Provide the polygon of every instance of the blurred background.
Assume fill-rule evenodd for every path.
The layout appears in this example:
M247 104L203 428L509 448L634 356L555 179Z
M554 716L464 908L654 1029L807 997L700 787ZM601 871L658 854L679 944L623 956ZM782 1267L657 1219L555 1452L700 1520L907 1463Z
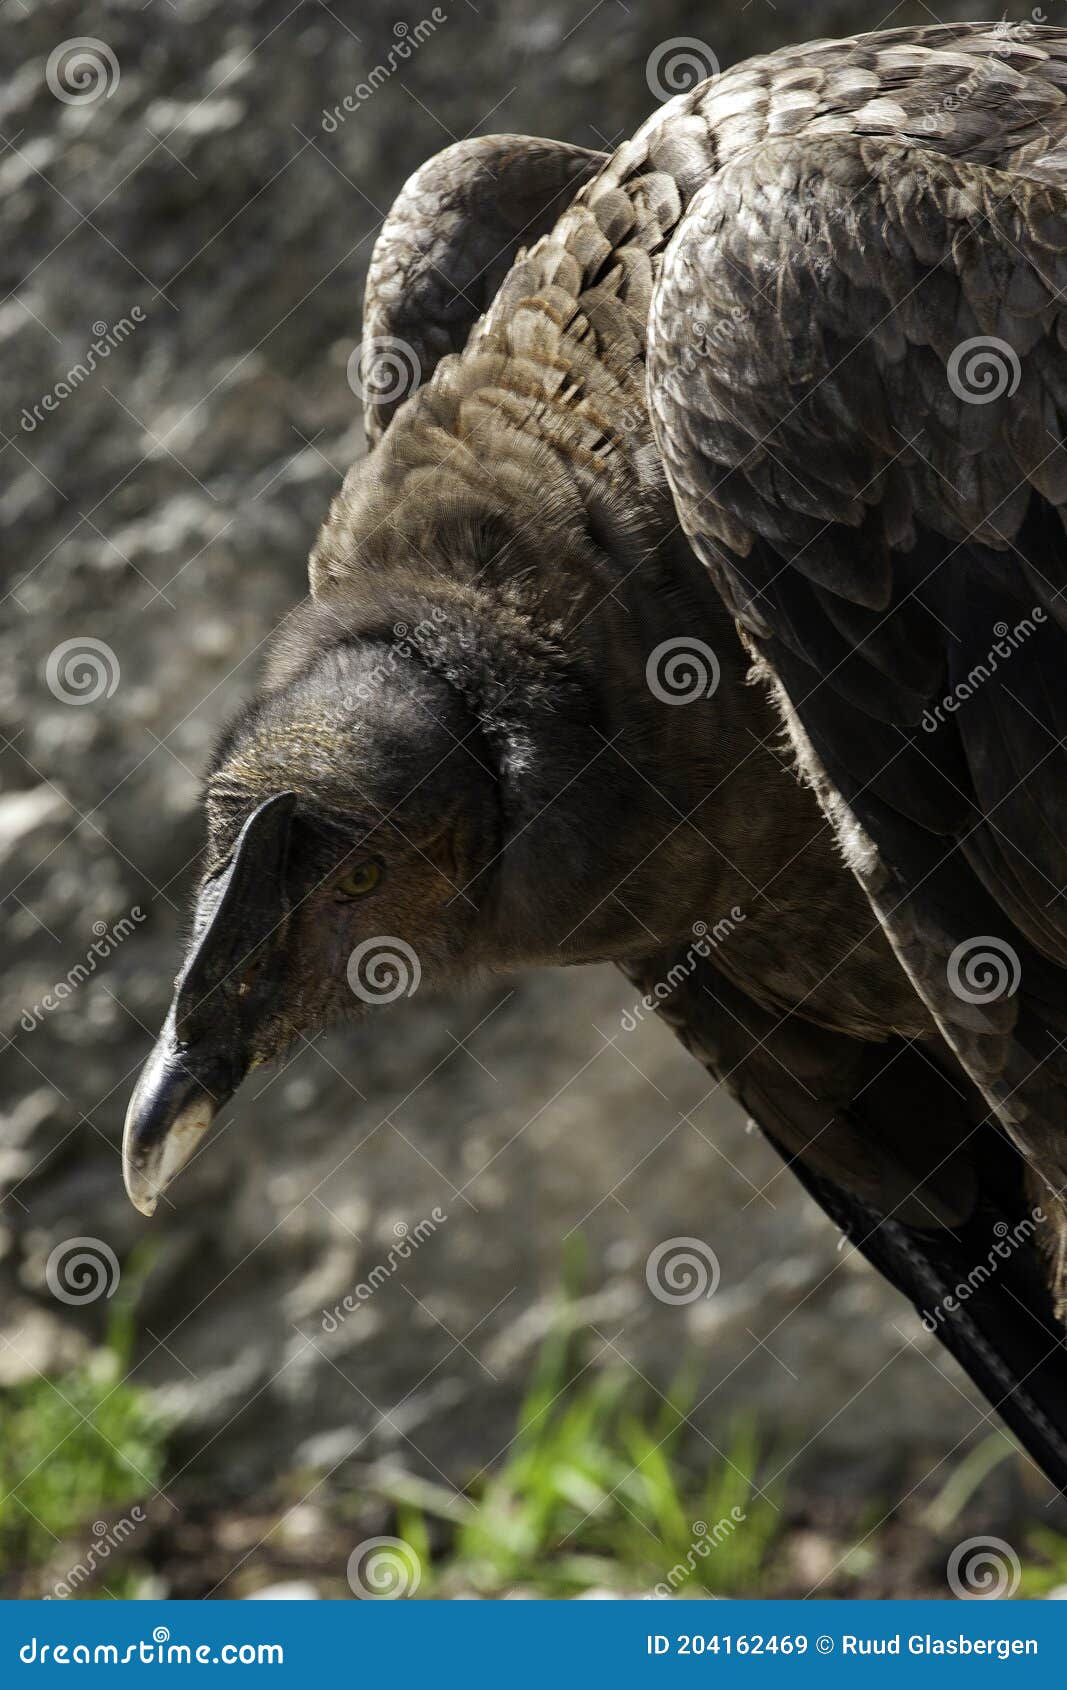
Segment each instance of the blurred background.
M168 1000L200 843L197 782L217 727L254 684L260 646L305 588L305 558L333 491L364 443L346 366L359 337L363 277L382 214L416 165L454 139L499 130L538 133L610 149L653 107L645 66L662 41L692 36L725 68L740 57L800 39L934 19L929 5L761 0L718 6L611 0L450 0L417 13L375 0L105 0L96 6L7 0L0 49L4 398L1 504L5 550L0 677L0 879L4 925L0 1258L0 1592L85 1597L375 1594L374 1579L426 1595L670 1591L759 1594L946 1594L945 1555L973 1526L1000 1531L1023 1566L1024 1594L1055 1589L1067 1567L1048 1493L907 1306L852 1254L706 1075L650 1017L624 1031L633 990L607 967L528 977L464 1001L411 1001L252 1080L151 1224L123 1196L118 1151L125 1102ZM698 1239L720 1264L716 1294L665 1305L645 1283L649 1251L675 1237ZM87 38L97 68L80 81L63 52ZM942 19L975 10L938 1Z

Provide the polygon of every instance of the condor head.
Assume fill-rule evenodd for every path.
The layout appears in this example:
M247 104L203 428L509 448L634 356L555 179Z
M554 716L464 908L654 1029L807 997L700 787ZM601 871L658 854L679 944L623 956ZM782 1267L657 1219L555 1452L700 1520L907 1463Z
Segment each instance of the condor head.
M500 827L495 776L487 744L454 689L419 663L398 665L387 646L363 639L333 645L283 686L269 688L226 730L206 784L207 862L171 1007L130 1102L124 1134L124 1174L131 1201L151 1215L163 1190L194 1155L218 1111L252 1068L283 1053L293 1042L428 985L457 981L478 969L490 947Z

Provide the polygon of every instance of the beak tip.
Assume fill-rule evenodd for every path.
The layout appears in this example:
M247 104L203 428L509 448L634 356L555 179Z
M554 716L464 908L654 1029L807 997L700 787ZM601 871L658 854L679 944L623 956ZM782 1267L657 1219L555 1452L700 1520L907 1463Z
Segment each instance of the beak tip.
M158 1204L158 1195L151 1194L143 1185L139 1176L132 1177L128 1170L124 1175L126 1191L132 1205L141 1214L147 1218L151 1218L155 1214Z
M160 1041L142 1073L127 1112L123 1144L123 1174L126 1191L133 1206L146 1218L155 1214L161 1194L192 1157L214 1119L217 1104L208 1092L189 1072L184 1063L165 1038Z

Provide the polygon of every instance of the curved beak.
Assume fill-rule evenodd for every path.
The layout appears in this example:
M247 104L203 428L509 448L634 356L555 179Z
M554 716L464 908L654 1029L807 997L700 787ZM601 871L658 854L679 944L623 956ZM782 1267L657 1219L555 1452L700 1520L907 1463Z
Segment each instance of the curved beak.
M204 1070L204 1052L198 1060L174 1035L172 1008L159 1038L140 1075L127 1110L123 1141L123 1171L126 1190L134 1206L147 1217L155 1212L160 1195L194 1155L222 1105L232 1095L243 1076L208 1075Z
M124 1181L131 1201L142 1214L152 1215L163 1191L192 1158L221 1107L238 1088L256 1057L256 1035L280 985L289 912L285 871L295 794L288 792L270 798L249 816L227 865L205 884L198 903L190 952L176 984L175 996L156 1044L139 1077L127 1111L123 1142Z

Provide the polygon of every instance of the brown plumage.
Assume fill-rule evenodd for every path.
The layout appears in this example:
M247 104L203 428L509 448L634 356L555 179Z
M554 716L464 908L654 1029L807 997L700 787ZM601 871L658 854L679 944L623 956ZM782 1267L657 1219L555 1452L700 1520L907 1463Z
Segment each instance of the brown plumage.
M1061 199L1067 33L1024 26L951 25L797 48L748 63L668 104L609 159L514 136L461 144L419 171L384 225L369 277L364 353L373 453L347 476L311 556L311 598L277 645L259 696L222 741L208 782L209 862L194 942L165 1031L130 1108L127 1183L145 1209L196 1145L220 1097L295 1035L364 1010L351 965L382 934L400 938L432 986L533 963L615 959L755 1119L845 1231L922 1309L1058 1484L1067 1483L1067 1367L1044 1280L1064 1296L1063 1093L1067 1000L1059 734L1065 547L1058 511L1067 486L1057 407L1067 402L1058 299L1067 234ZM921 723L1006 622L1016 630L1028 604L1043 612L964 717ZM957 348L984 335L1009 348L1020 379L986 406L960 396ZM975 937L1009 951L1022 972L1010 993L976 989L963 952ZM1019 1244L961 1300L952 1291L1008 1232ZM391 390L399 341L414 396ZM680 709L674 660L688 662L691 700ZM745 684L752 655L771 684Z

